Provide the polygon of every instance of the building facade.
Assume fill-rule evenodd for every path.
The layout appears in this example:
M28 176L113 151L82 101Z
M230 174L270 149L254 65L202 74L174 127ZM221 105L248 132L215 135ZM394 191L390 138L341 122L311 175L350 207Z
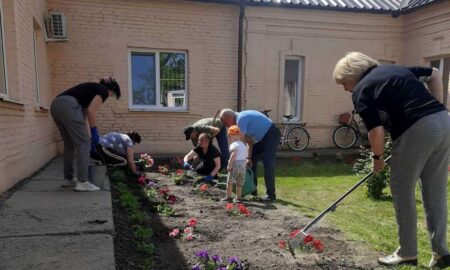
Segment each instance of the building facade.
M310 147L332 147L332 131L337 125L337 115L352 109L351 97L332 81L331 76L335 63L348 51L361 51L383 62L411 65L432 65L444 71L447 86L450 64L450 1L423 2L411 2L404 6L399 2L384 0L360 1L354 0L328 1L272 0L213 0L194 1L172 0L0 0L1 22L0 81L0 192L9 188L20 180L29 176L62 151L61 139L52 121L48 108L53 98L64 90L80 82L95 81L106 75L114 75L121 86L122 99L108 99L97 114L100 133L134 130L139 132L143 139L137 150L154 154L182 153L191 147L190 141L184 141L183 127L204 117L213 117L220 108L270 110L270 117L282 127L284 114L296 115L295 121L305 121L312 137ZM51 23L47 18L56 13Z

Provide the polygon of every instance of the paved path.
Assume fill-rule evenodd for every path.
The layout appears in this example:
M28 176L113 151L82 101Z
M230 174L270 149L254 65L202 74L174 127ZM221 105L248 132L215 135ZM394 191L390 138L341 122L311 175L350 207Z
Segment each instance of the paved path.
M97 192L75 192L70 189L65 189L60 187L63 178L62 171L62 158L56 158L20 187L15 190L7 192L0 197L0 270L15 270L28 269L39 270L43 269L54 270L60 269L69 270L76 269L91 270L115 269L113 238L114 227L112 215L111 195L109 190L104 190Z

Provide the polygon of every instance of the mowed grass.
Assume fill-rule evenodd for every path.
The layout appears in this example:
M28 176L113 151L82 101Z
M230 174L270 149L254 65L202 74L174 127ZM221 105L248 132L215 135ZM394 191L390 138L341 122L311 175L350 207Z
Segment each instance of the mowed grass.
M352 171L352 166L332 160L287 160L279 159L276 165L276 182L277 198L279 202L288 204L298 210L300 214L312 218L316 216L342 195L352 186L362 178L355 175ZM384 200L376 201L368 198L365 192L365 187L361 186L352 193L338 206L336 211L328 214L325 219L327 223L343 232L348 239L362 241L368 244L372 249L380 251L386 255L391 253L398 247L397 230L394 211L391 198L389 194L389 188L384 189L388 196ZM427 266L431 256L431 250L425 225L424 213L421 201L420 190L417 188L418 238L419 262L420 266ZM263 169L261 166L258 171L258 194L265 194L265 190L263 174ZM399 267L396 269L415 269L417 268ZM314 234L314 229L310 232Z

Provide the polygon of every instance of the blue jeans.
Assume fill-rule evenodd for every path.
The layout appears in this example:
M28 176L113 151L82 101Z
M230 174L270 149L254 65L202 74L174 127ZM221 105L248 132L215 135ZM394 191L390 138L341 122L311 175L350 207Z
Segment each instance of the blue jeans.
M230 156L229 151L228 141L226 132L226 128L224 125L220 130L220 131L216 137L217 142L221 153L221 168L226 168L228 163L229 157Z
M252 161L253 163L252 168L254 179L255 186L257 186L257 164L260 159L263 158L264 172L264 177L266 188L266 192L270 199L276 199L275 186L275 165L276 153L279 143L281 135L279 129L273 123L262 140L254 144L252 155Z

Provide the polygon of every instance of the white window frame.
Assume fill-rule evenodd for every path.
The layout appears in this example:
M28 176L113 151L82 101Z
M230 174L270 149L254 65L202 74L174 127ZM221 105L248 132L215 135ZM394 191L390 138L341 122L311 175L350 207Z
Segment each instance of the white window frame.
M177 112L187 112L188 110L188 69L188 51L170 50L142 49L134 48L130 48L128 51L128 68L129 110L132 111L154 111ZM185 88L184 90L185 94L183 103L185 107L165 107L160 105L160 93L161 89L160 74L160 53L181 53L185 54ZM133 105L132 72L132 61L131 57L132 53L146 53L155 55L155 76L156 101L157 105ZM176 90L179 91L184 91L182 90Z
M35 70L35 81L36 99L36 104L39 105L40 105L40 86L38 66L38 54L36 40L36 32L33 25L33 58Z
M0 93L0 98L8 98L9 94L8 88L8 84L7 65L6 52L5 39L4 14L3 9L3 5L2 0L0 0L0 12L1 18L0 22L1 26L0 28L1 32L1 42L3 50L3 63L0 63L0 65L3 64L4 75L5 81L5 93Z
M284 105L284 94L285 88L284 90L285 79L286 69L285 71L286 61L289 60L297 60L299 64L298 72L297 76L298 80L297 84L297 88L296 90L298 94L297 99L298 104L298 108L296 108L295 117L288 121L283 117L283 123L290 123L301 122L303 114L302 115L303 109L303 102L304 87L303 83L304 65L305 60L303 56L289 55L284 57L286 58L285 59L283 63L284 64L283 85L283 107ZM285 108L283 108L283 116Z

